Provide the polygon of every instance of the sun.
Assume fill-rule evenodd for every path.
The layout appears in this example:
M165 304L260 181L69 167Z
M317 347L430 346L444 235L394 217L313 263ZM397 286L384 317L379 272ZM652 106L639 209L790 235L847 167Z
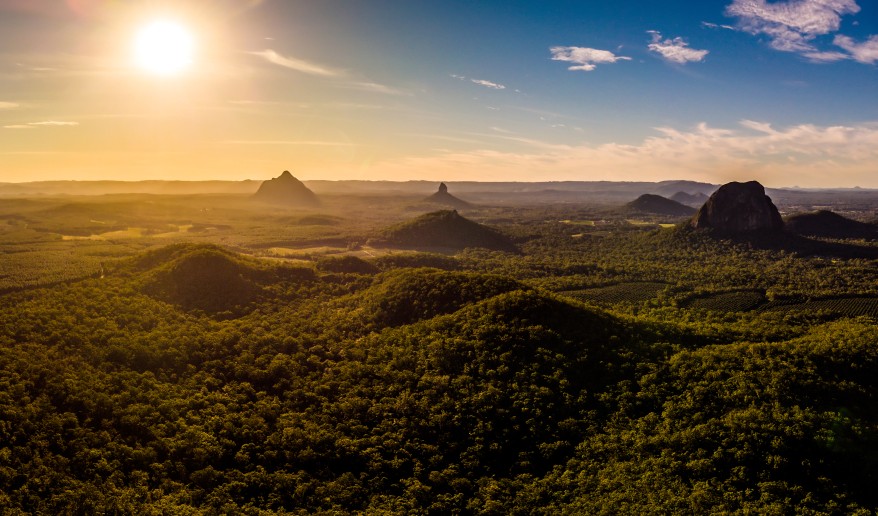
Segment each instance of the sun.
M137 33L134 44L134 59L137 66L147 72L159 75L172 75L180 73L190 67L193 61L195 48L194 39L190 31L181 24L171 21L162 20L153 22L142 27Z

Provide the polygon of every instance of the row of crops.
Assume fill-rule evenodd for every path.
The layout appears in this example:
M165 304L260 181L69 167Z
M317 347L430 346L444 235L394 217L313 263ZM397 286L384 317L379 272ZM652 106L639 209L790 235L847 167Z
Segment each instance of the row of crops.
M603 304L634 303L642 303L656 298L663 291L668 288L668 284L656 282L635 282L631 283L622 283L609 286L561 292L564 295L585 301Z
M762 292L754 290L725 292L701 296L682 302L681 306L687 309L723 312L744 312L751 311L779 313L790 312L813 312L832 313L844 316L869 316L878 318L878 296L856 296L820 299L795 299L768 300ZM601 287L561 292L565 295L585 301L599 304L612 305L623 303L638 304L656 299L669 288L667 284L655 282L633 282Z

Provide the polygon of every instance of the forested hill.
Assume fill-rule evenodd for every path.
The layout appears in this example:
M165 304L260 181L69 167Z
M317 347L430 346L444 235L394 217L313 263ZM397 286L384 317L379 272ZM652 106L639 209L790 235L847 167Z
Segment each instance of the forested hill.
M160 249L108 267L106 276L48 288L25 290L0 297L0 513L235 513L543 514L752 512L756 513L869 512L878 506L875 490L878 442L878 327L872 318L764 318L763 323L784 326L767 342L734 342L741 333L730 318L705 316L705 326L601 309L514 279L476 270L509 254L487 252L454 258L418 254L362 260L357 258L326 260L307 266L243 257L221 247L181 245ZM229 286L247 294L227 300Z

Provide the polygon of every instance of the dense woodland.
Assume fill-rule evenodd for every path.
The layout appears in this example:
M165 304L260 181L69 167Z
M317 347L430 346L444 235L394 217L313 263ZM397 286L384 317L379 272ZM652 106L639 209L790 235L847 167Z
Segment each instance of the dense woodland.
M869 240L767 235L730 236L686 229L683 220L661 216L630 219L630 212L572 204L482 208L460 213L514 244L498 249L437 246L411 236L430 208L406 198L395 204L371 199L329 198L317 212L254 208L238 197L111 196L104 198L0 200L0 512L6 514L338 514L355 512L401 514L875 513L878 506L878 272L878 243ZM849 215L872 221L875 211ZM406 238L391 247L388 235Z

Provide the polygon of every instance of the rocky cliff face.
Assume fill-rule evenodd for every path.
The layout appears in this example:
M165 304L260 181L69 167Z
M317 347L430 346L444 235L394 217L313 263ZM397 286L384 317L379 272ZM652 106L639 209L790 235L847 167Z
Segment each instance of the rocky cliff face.
M764 186L755 181L745 183L733 182L724 185L715 192L701 208L691 221L691 225L696 228L708 228L731 232L739 232L763 230L779 230L783 228L783 221L777 209L765 192Z
M320 202L316 195L288 171L284 171L279 177L263 182L257 192L253 195L253 199L262 202L266 203L291 207L312 207L319 206Z

